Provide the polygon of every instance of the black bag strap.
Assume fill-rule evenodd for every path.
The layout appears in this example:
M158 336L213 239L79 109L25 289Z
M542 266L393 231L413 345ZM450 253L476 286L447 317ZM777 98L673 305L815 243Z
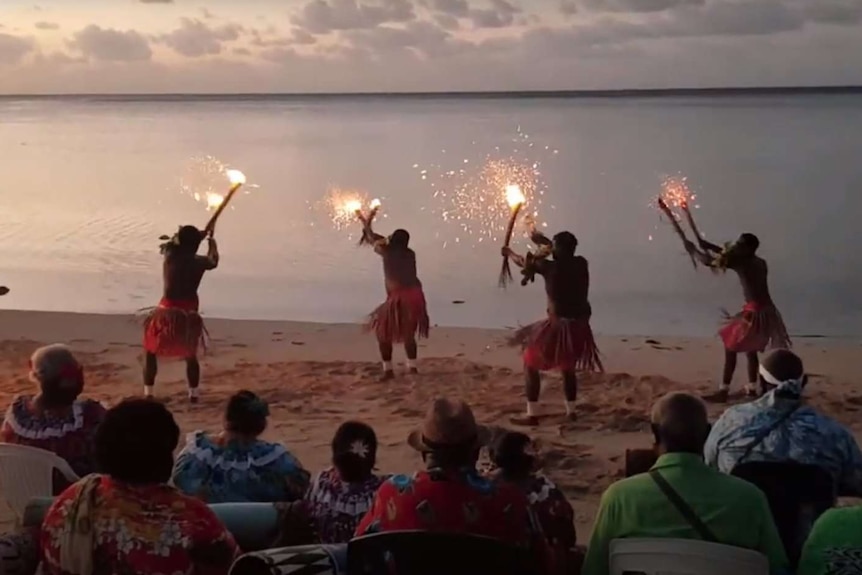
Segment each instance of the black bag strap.
M777 429L784 423L794 414L801 404L798 404L786 412L771 425L764 429L762 431L746 448L742 456L737 460L736 465L743 463L751 454L755 448L768 438L771 433Z
M701 538L707 542L718 543L717 539L711 531L694 512L692 509L681 497L658 471L654 469L649 472L650 476L663 493L685 519L698 533Z

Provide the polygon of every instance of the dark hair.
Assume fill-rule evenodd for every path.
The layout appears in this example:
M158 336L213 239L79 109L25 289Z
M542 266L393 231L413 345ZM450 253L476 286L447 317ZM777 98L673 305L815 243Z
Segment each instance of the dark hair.
M570 232L564 231L556 234L553 238L554 257L561 256L569 256L573 255L577 247L578 243L577 238Z
M185 225L179 229L177 237L179 246L182 251L196 253L205 235L197 228L191 225Z
M225 410L225 427L227 431L251 437L258 437L266 428L269 411L267 403L251 391L243 390L233 395L229 400Z
M531 443L530 437L523 433L510 431L505 431L495 438L489 449L489 456L491 460L505 475L513 477L523 477L529 475L533 470L535 463L535 458L524 451Z
M706 407L701 399L690 394L678 392L666 394L653 405L651 417L651 429L656 442L663 447L666 452L698 453L702 455L704 446L710 431L710 427Z
M760 242L757 236L751 233L743 233L740 237L741 242L753 253L759 248Z
M161 403L145 399L128 399L108 410L96 433L95 440L95 454L98 470L121 482L136 484L166 483L170 479L174 462L173 453L178 444L180 431L171 412Z
M410 233L403 229L396 229L391 235L389 239L389 245L394 247L401 248L407 248L409 244L410 238Z
M364 423L356 421L349 421L342 424L337 430L332 441L332 462L343 480L349 483L362 481L371 475L376 462L376 454L378 445L376 435L372 427ZM368 450L363 453L359 450Z

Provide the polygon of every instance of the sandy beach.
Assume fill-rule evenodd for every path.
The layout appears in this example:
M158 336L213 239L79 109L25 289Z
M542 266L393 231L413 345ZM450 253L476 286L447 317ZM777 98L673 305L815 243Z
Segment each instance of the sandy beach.
M165 362L161 365L156 392L169 403L184 433L199 429L219 430L223 404L234 391L249 388L269 400L272 413L267 438L284 442L312 472L327 464L331 436L339 422L356 417L374 426L380 439L379 466L385 472L412 471L421 460L405 443L406 434L416 426L430 400L436 396L461 397L471 404L484 424L508 426L510 417L521 413L524 407L519 353L505 345L505 331L435 327L429 340L420 345L419 376L400 375L394 382L379 383L376 344L355 325L208 319L211 344L203 363L202 402L193 406L186 402L183 364ZM580 542L587 542L599 496L608 485L620 476L624 449L649 446L646 422L650 405L660 395L673 390L704 392L714 389L721 366L721 348L718 339L631 337L599 337L607 374L581 377L578 423L562 423L562 393L557 376L547 376L541 405L547 416L540 427L529 432L537 438L547 473L565 492L575 506ZM78 352L87 369L85 394L110 404L141 392L140 321L133 316L0 311L0 404L4 409L14 395L34 389L27 377L27 359L36 346L64 342ZM856 340L796 339L795 345L812 377L808 395L814 404L849 427L862 439L862 392L856 368L862 344ZM0 518L0 525L9 526L8 510ZM720 414L721 407L711 407L714 418Z

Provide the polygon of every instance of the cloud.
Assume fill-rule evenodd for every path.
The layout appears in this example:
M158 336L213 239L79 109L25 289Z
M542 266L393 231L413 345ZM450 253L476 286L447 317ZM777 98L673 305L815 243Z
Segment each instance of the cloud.
M560 13L567 17L570 17L578 12L577 4L575 0L559 0L559 9Z
M491 7L483 9L471 9L469 15L474 27L479 28L501 28L510 26L514 23L516 15L520 14L522 10L509 2L508 0L490 0Z
M704 6L707 0L577 0L577 5L586 10L604 12L617 12L640 13L660 12L680 7L693 6ZM575 9L576 2L568 2Z
M75 33L68 45L73 49L78 51L87 59L106 62L124 62L147 61L152 58L152 51L148 41L142 34L133 30L121 31L113 29L104 29L96 25L90 25Z
M243 29L240 25L230 24L215 28L210 27L200 20L184 18L181 21L181 26L170 33L160 36L158 40L171 48L176 52L187 57L194 58L222 53L223 43L238 40Z
M432 0L430 6L434 11L451 16L458 17L469 17L470 6L467 0Z
M20 63L24 57L34 51L36 46L33 40L3 33L0 33L0 65L14 65Z
M58 30L60 27L58 23L40 21L35 24L35 28L41 30Z
M801 0L802 5L800 8L805 16L814 22L826 24L852 25L859 24L862 20L862 0L818 0L810 2Z
M465 43L454 42L450 33L432 23L425 21L414 21L403 27L382 26L369 30L361 30L347 31L343 35L350 43L350 47L377 57L388 55L395 55L406 51L412 54L426 58L434 58L449 54L461 47Z
M350 30L369 29L387 23L403 23L413 21L416 17L413 5L410 0L378 0L374 3L360 0L312 0L303 6L299 13L293 17L293 23L313 34L323 34L340 30Z

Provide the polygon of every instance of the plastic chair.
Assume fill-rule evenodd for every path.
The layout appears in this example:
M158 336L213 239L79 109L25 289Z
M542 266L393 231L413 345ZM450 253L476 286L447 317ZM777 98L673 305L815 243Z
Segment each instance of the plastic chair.
M792 462L747 462L734 468L731 474L755 485L763 491L768 500L773 517L792 567L797 565L803 546L817 518L827 510L835 506L837 499L837 487L831 474L820 467Z
M66 480L73 483L79 479L66 461L52 452L32 447L13 444L0 443L0 490L4 498L19 518L22 518L28 502L35 497L51 497L54 493L54 470L58 471Z
M769 575L769 560L762 554L752 550L698 540L655 538L614 539L610 545L610 575L656 575L672 573L676 575Z
M422 531L394 531L363 536L349 541L347 551L347 572L351 575L534 575L539 572L540 566L535 565L536 559L527 551L493 538L466 534Z
M338 545L309 545L271 549L245 554L240 557L233 563L228 575L336 575L348 573L346 560L347 550L347 544Z

